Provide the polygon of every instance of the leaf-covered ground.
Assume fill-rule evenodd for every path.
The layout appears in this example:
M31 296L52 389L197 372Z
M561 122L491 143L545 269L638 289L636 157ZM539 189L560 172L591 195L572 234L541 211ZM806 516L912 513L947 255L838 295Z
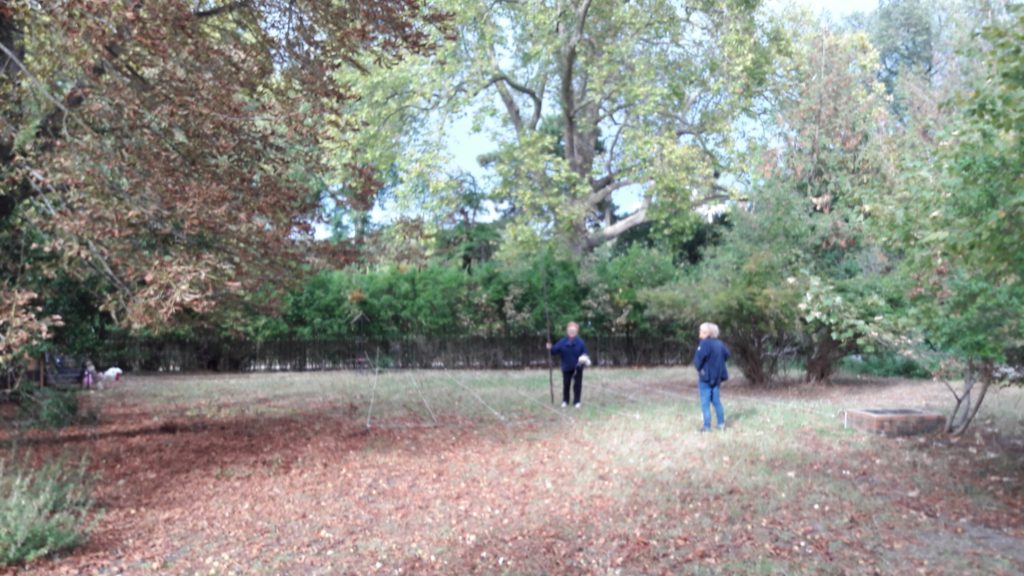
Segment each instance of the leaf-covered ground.
M453 372L333 373L237 376L130 377L116 388L87 396L87 408L99 415L97 425L21 433L20 445L39 457L62 452L87 453L100 480L97 493L103 511L87 544L67 554L7 570L27 574L1016 574L1024 572L1024 393L1003 389L988 399L972 434L955 442L942 437L888 439L842 429L841 409L868 406L948 408L948 393L941 385L925 382L848 380L836 386L759 391L727 382L723 396L731 428L701 436L695 386L688 370L659 370L593 370L586 376L584 408L564 410L549 405L547 372Z

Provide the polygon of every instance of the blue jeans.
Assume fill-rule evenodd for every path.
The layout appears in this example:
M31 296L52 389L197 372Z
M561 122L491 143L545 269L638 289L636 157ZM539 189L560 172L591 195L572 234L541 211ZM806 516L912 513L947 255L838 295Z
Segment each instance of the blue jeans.
M712 387L704 381L699 381L699 388L704 429L710 429L711 423L710 405L713 403L715 410L719 428L724 427L725 422L724 411L720 398L720 385Z

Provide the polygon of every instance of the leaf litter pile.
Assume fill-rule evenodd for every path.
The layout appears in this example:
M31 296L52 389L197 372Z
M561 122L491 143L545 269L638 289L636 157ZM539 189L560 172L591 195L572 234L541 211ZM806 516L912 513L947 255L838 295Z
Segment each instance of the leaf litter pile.
M728 383L722 392L730 429L702 436L694 382L687 370L594 371L586 380L582 410L550 406L545 372L432 372L373 374L343 373L129 378L117 388L86 396L85 406L98 414L98 423L53 431L20 432L18 442L37 456L86 453L98 480L96 497L102 510L87 542L73 551L6 571L29 574L878 574L1024 573L1024 430L1020 422L1021 390L1001 390L988 400L972 433L956 441L940 436L890 439L842 429L841 409L874 405L945 409L942 385L910 381L848 381L835 386L758 390Z

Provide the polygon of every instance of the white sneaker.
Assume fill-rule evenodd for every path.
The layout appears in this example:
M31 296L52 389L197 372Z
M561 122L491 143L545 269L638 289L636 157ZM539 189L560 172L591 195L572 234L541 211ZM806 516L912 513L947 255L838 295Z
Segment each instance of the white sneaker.
M581 408L581 403L575 403L574 406L574 408L578 409Z
M566 408L568 405L568 403L566 402L562 402L561 406L564 408Z

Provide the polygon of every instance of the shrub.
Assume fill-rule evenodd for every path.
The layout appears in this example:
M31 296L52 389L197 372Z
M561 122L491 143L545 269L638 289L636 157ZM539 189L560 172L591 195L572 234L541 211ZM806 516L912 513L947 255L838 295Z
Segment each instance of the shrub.
M25 458L10 460L0 460L0 566L29 561L78 545L85 539L89 528L89 518L93 503L91 496L91 483L86 471L86 459L71 467L63 458L49 462L34 469Z
M925 378L931 377L931 370L914 359L891 353L881 353L872 355L850 356L843 359L842 368L846 373L886 377Z
M19 401L22 408L37 426L51 428L61 428L76 423L79 419L79 406L77 393L73 391L64 391L51 388L43 388L30 387L22 389L19 395Z

